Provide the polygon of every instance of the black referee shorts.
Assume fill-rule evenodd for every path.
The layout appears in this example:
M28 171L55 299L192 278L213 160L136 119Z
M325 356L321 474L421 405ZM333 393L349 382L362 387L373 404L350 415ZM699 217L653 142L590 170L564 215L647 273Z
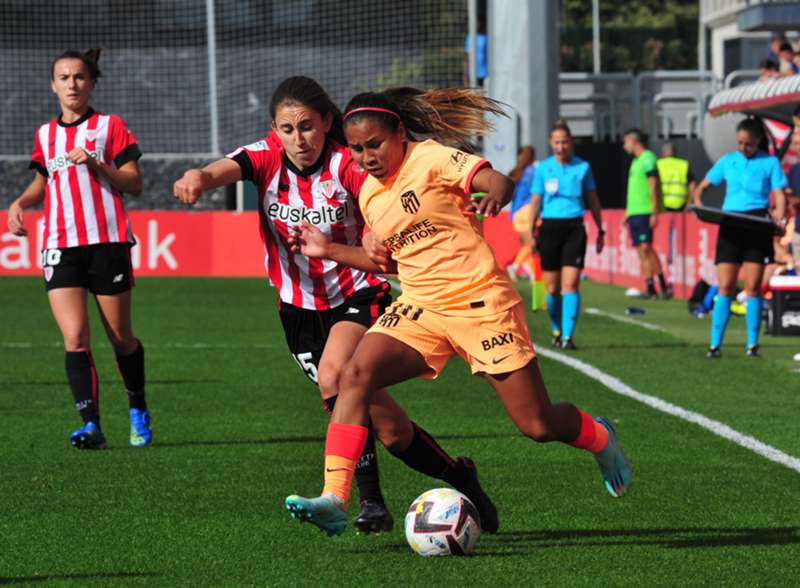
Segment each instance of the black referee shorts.
M539 237L537 241L537 248L541 257L543 271L559 271L564 265L583 269L587 242L587 236L582 217L570 219L543 219L539 231Z
M130 290L134 285L134 280L129 243L104 243L92 245L57 249L47 249L42 252L42 264L46 290L77 287L86 289L95 295L116 295Z
M774 254L773 235L771 231L759 228L750 229L739 224L735 225L727 224L723 221L720 226L716 247L715 264L724 263L740 264L744 262L750 262L766 265L774 262ZM756 210L745 213L763 217L766 213L766 210Z
M318 311L295 306L281 301L279 312L289 351L305 374L316 384L318 367L330 332L333 326L340 322L354 322L368 329L391 303L390 285L386 282L381 285L360 290L336 308Z

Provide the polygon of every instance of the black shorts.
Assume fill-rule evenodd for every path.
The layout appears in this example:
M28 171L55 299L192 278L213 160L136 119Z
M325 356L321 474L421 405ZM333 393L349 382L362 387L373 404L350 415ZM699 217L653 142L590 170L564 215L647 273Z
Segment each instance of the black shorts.
M628 224L632 246L636 247L643 244L652 243L652 229L650 225L650 215L644 214L629 216L626 221Z
M290 352L299 366L312 381L317 384L317 371L330 331L335 324L345 321L354 322L369 328L386 309L392 301L389 283L384 284L359 291L336 308L318 311L306 309L281 302L279 312L286 339Z
M46 291L60 288L80 287L98 295L116 295L130 290L134 285L134 280L129 243L104 243L100 244L59 249L46 249L41 252Z
M766 265L774 262L774 254L773 235L771 230L757 229L753 230L737 225L726 224L723 220L720 226L716 247L715 264L724 263L740 264L744 262L751 262ZM756 210L745 213L764 217L766 210Z
M587 236L582 217L572 219L543 219L539 231L539 237L537 241L537 247L541 258L543 271L559 271L564 265L583 269L587 242Z

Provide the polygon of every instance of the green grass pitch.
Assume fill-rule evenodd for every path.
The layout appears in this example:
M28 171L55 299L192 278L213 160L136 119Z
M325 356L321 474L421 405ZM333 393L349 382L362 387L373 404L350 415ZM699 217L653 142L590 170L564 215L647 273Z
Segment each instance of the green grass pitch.
M542 358L541 364L552 398L570 400L591 413L610 417L634 466L635 488L621 501L607 495L591 456L560 444L539 446L518 434L487 384L469 375L464 363L454 359L438 382L415 380L392 390L411 416L429 430L452 455L469 455L476 461L484 485L499 507L502 528L497 535L482 537L472 558L424 559L410 552L401 524L405 509L420 492L443 484L411 471L380 449L383 490L397 521L394 532L378 536L345 535L330 540L314 528L291 520L281 505L286 494L319 492L326 418L317 393L288 354L277 317L275 293L260 279L140 279L134 293L134 325L146 348L149 403L153 414L154 445L142 451L128 447L127 403L108 343L94 312L92 326L107 452L78 452L66 440L79 423L66 383L60 339L39 279L0 279L0 497L0 585L43 586L628 586L795 586L800 584L800 474L683 421L616 394L567 366ZM709 323L689 316L684 302L638 302L648 312L642 319L667 329L661 333L583 313L575 339L580 348L573 356L615 376L636 389L724 423L796 457L800 455L800 365L790 359L800 348L800 339L764 337L762 359L745 358L743 319L732 318L720 362L704 359ZM585 283L582 305L621 315L629 302L616 287ZM534 342L549 344L546 314L529 314Z

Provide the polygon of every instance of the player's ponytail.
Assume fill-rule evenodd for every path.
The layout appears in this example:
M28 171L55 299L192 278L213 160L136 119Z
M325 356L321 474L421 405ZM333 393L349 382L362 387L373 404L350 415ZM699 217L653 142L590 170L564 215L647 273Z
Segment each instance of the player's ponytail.
M274 120L279 107L285 105L301 105L313 109L323 118L329 114L334 118L328 136L342 145L346 144L343 129L341 112L318 82L306 76L293 76L282 81L275 90L271 98L269 108L270 116Z
M345 125L365 117L370 117L380 120L384 126L394 131L403 123L411 140L418 140L426 136L432 137L442 143L467 149L471 137L487 135L492 127L485 117L487 113L506 116L502 104L475 90L458 88L433 89L426 91L410 87L395 87L380 93L363 93L352 98L345 110Z
M51 80L54 79L54 72L56 63L63 59L77 59L83 62L87 67L90 78L95 83L102 74L98 65L99 58L102 50L99 48L94 48L83 52L71 49L64 52L55 58L51 65Z

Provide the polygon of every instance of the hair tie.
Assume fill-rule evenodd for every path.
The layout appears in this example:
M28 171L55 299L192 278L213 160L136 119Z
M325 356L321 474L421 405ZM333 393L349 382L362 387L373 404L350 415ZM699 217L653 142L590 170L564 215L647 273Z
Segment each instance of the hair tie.
M399 120L401 120L399 114L391 110L385 108L377 107L359 107L349 111L344 115L343 120L349 118L350 116L359 112L369 111L374 112L379 112L389 114L393 116Z

